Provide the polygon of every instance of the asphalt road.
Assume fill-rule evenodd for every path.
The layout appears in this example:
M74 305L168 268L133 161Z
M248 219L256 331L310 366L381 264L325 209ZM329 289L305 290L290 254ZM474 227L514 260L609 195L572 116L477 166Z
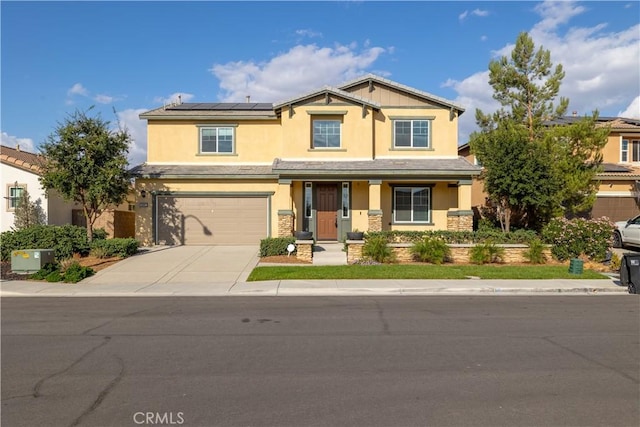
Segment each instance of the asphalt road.
M1 318L2 407L2 426L123 426L152 425L229 426L640 426L640 299L634 295L613 296L449 297L137 298L3 298Z

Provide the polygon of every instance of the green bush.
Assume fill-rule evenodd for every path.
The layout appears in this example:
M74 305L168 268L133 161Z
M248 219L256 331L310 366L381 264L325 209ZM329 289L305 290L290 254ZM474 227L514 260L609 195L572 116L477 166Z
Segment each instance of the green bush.
M70 264L64 273L63 277L63 281L67 283L76 283L86 278L91 276L95 273L93 269L85 266L82 266L77 262Z
M546 258L544 254L545 244L539 239L533 239L529 244L529 248L523 252L523 257L527 260L532 264L543 264L546 262Z
M102 258L118 256L118 257L125 258L135 254L138 250L139 242L132 238L113 238L115 239L99 240L94 240L91 244L91 254L99 258Z
M552 253L554 257L562 261L567 259L579 257L584 254L590 259L599 262L605 259L607 253L610 247L613 234L615 227L608 219L604 218L590 220L579 218L571 220L562 218L552 220L546 225L542 231L543 240L547 243L552 244Z
M490 242L498 244L527 244L533 239L538 237L537 232L530 230L517 230L507 233L502 232L500 229L490 228L484 228L477 231L454 231L442 230L420 231L392 231L368 232L366 236L371 237L381 236L393 243L412 243L420 241L426 238L438 238L449 244L465 244Z
M422 262L426 262L436 264L441 264L450 259L450 249L444 241L438 238L427 238L414 243L410 249L411 254L418 260Z
M55 270L47 275L44 279L48 282L59 282L63 280L63 276L61 272L59 270Z
M482 243L476 245L470 249L470 262L476 264L495 263L503 261L504 252L504 248L496 246L495 244L490 242Z
M38 225L19 230L15 230L4 232L0 234L1 255L2 260L6 261L10 260L12 250L29 249L53 249L57 260L65 259L73 256L74 253L85 255L89 253L89 243L87 237L85 228L69 225L60 226L44 225Z
M46 263L38 272L34 273L29 276L30 279L39 280L45 280L48 275L56 271L60 272L59 271L59 265L56 263Z
M103 228L98 228L93 230L93 234L92 234L94 242L96 240L102 240L107 239L108 235L107 231Z
M261 240L260 245L260 257L276 256L281 255L288 255L287 246L290 244L295 244L296 238L292 236L288 237L266 238Z
M380 235L375 236L367 235L365 239L365 242L362 248L362 255L375 261L380 263L391 262L395 262L395 257L393 251L388 245L388 239Z

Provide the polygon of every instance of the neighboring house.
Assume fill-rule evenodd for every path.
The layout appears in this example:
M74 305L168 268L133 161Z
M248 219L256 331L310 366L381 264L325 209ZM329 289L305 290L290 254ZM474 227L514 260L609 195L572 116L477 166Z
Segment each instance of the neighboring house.
M85 220L80 205L71 202L67 202L55 191L46 192L39 183L41 155L23 151L19 147L13 148L1 145L0 156L2 183L2 189L4 202L1 219L0 231L8 231L13 227L15 208L20 199L22 192L26 190L29 194L31 201L41 207L49 225L61 225L70 224L85 226ZM134 208L135 198L132 191L126 201L115 209L108 209L97 219L94 228L104 228L111 237L134 237L134 212L128 212Z
M48 196L41 186L39 180L39 173L40 155L24 151L18 147L12 148L2 145L0 149L0 162L2 181L2 192L3 202L0 231L10 230L14 224L14 216L15 208L20 199L22 192L26 190L29 194L31 201L39 205L46 216L48 223L57 225L68 224L72 221L72 211L73 205L65 202L62 198L54 194Z
M610 126L610 132L607 143L603 150L603 171L595 177L600 182L596 200L592 209L587 215L593 218L607 217L614 221L628 219L640 214L639 204L640 196L640 120L617 117L599 117L597 126ZM484 192L481 180L475 179L472 188L472 205L475 210L484 204L486 196ZM471 162L475 162L475 157L471 154L469 144L459 146L458 153ZM560 125L573 123L582 118L575 116L566 116L549 123L553 125Z
M147 162L134 168L138 201L137 207L136 236L144 244L255 244L267 236L291 236L294 230L311 231L317 240L343 240L347 231L472 229L471 181L481 171L457 154L458 118L464 109L451 101L374 75L368 75L336 87L326 87L277 103L186 103L165 106L140 114L148 123L148 147Z

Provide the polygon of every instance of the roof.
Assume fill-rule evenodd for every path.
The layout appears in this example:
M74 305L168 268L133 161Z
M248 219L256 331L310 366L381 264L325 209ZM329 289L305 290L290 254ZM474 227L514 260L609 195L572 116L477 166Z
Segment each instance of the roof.
M28 152L2 145L0 149L0 163L7 164L33 173L39 174L40 170L39 164L41 163L42 159L40 155Z
M366 178L411 176L417 178L425 178L461 176L469 177L480 174L481 168L473 165L461 157L442 159L429 158L419 159L385 159L338 161L294 161L275 159L273 166L273 171L281 176L296 177L322 176L357 177Z
M405 92L434 103L457 110L460 114L466 110L462 106L444 98L395 82L373 74L369 74L345 83L337 87L326 86L276 102L275 104L267 103L183 103L167 105L147 111L138 116L142 119L173 119L177 118L190 119L272 119L277 118L277 111L283 107L291 104L298 103L317 96L327 94L338 96L350 101L377 109L381 108L380 104L370 99L349 92L348 89L364 82L375 82Z
M430 101L443 105L447 107L456 109L461 113L465 111L465 108L460 105L455 103L452 101L414 88L370 73L366 75L357 78L351 81L344 83L339 86L340 89L345 90L360 84L373 81L414 95L424 99Z
M277 177L272 171L271 165L182 165L178 164L166 165L150 165L145 163L134 167L129 172L133 175L140 178L231 178L239 179L264 178L271 178L276 179Z
M596 126L603 126L610 125L612 130L640 130L640 119L635 119L620 117L612 117L604 116L598 118L596 122ZM576 116L563 116L546 122L547 125L561 125L572 124L584 119L584 117Z

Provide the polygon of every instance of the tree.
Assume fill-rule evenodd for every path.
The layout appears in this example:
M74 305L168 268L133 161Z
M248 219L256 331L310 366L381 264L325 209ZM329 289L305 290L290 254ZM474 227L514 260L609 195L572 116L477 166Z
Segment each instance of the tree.
M90 117L84 112L76 111L59 124L40 149L44 158L40 180L44 189L56 189L65 200L78 202L82 207L87 226L87 235L90 242L93 237L93 225L104 209L111 205L118 205L125 200L130 184L126 157L131 139L126 129L111 130L108 122L103 121L100 117Z
M476 109L476 121L481 130L472 134L470 140L471 149L485 169L485 189L496 206L504 230L510 230L512 219L520 227L538 228L553 216L563 213L571 214L589 209L594 202L597 185L594 179L602 162L601 150L606 143L608 130L596 129L597 112L573 124L550 126L552 122L566 112L570 100L561 97L557 106L554 102L559 92L564 73L561 65L551 66L550 52L540 47L537 51L530 36L524 32L519 34L510 58L505 57L489 62L489 82L494 91L493 97L503 106L491 115Z
M14 211L14 228L18 230L33 226L46 224L46 215L41 205L41 201L32 202L28 192L25 188L21 194Z

